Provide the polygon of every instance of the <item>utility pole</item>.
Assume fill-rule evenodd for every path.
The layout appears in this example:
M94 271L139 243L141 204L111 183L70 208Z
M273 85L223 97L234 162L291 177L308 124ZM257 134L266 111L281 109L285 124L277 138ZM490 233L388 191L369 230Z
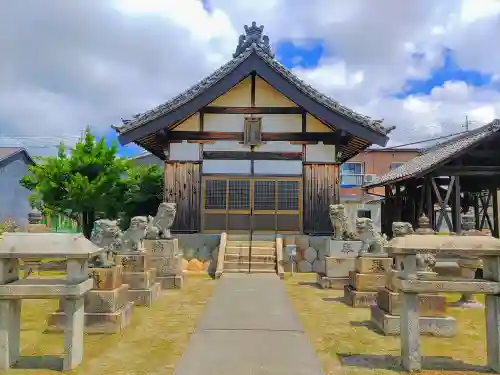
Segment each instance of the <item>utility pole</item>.
M466 115L465 118L465 123L464 128L465 126L465 131L468 132L469 130L469 126L468 115Z

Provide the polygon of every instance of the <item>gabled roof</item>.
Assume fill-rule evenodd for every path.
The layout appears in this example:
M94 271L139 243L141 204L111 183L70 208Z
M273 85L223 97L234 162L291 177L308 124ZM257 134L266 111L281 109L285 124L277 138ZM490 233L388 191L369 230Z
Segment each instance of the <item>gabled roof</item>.
M213 73L192 87L165 103L151 110L135 116L132 120L123 121L123 126L112 126L119 134L118 140L123 144L137 141L163 129L176 122L183 120L228 91L242 80L254 72L294 102L316 117L340 129L374 144L385 146L388 139L387 134L395 128L386 128L381 125L382 120L375 120L355 112L316 90L304 82L277 61L260 45L252 43L249 47Z
M0 147L0 166L7 164L12 158L18 154L23 153L24 153L29 163L34 164L36 163L34 161L25 148L19 147Z
M479 142L494 134L500 130L500 120L496 119L490 123L474 130L460 135L424 150L422 154L383 175L379 176L372 182L364 185L363 187L368 188L390 184L411 178L423 176L456 157L466 152L471 148L479 144Z

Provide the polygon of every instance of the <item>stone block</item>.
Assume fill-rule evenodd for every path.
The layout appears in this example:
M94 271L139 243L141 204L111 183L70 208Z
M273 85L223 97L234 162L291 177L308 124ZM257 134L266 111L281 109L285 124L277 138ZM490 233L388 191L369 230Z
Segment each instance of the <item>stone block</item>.
M398 289L395 284L394 286L393 279L394 275L395 276L398 271L393 269L388 272L386 272L385 277L385 286L388 290L396 292L398 291Z
M129 290L129 301L134 302L138 306L150 306L154 301L160 297L161 293L161 286L159 282L155 282L151 287L147 289L135 290Z
M169 289L181 289L183 286L184 277L181 275L172 275L168 276L161 276L156 278L156 281L160 283L161 287L162 290Z
M92 290L85 294L84 301L84 308L86 313L111 313L116 311L123 307L128 301L128 294L129 286L123 283L120 287L113 290Z
M130 290L149 289L155 281L156 269L152 268L146 271L136 272L123 272L123 283L128 284Z
M89 277L94 280L94 289L103 290L113 290L120 287L123 283L123 268L121 265L117 265L110 268L89 268Z
M134 303L129 301L118 310L114 312L102 313L84 313L84 333L98 333L111 334L120 332L131 323ZM64 332L66 316L64 311L56 311L48 316L48 323L47 332Z
M352 307L357 308L361 308L368 307L376 303L377 292L367 291L356 291L353 287L349 285L344 285L344 300L346 304Z
M325 238L325 254L327 257L344 258L356 258L362 246L362 241L350 241L336 240L329 238Z
M147 253L153 256L166 257L173 257L182 253L179 249L179 244L178 239L157 239L155 240L145 240L144 245Z
M391 270L392 268L393 259L388 257L376 257L365 256L356 258L355 264L355 268L358 273L384 273Z
M444 295L432 294L419 294L419 315L425 317L441 317L446 315L447 307L446 297ZM400 315L400 302L399 293L391 291L385 288L379 291L377 297L377 305L386 312L391 315Z
M151 268L151 264L150 255L145 253L122 253L115 256L115 264L123 266L123 272L137 272L146 271Z
M26 232L31 233L50 233L52 232L52 228L47 226L44 224L27 224L26 228Z
M345 285L349 284L349 278L347 277L338 277L334 278L330 277L320 274L316 274L316 281L319 286L323 289L343 290Z
M385 274L381 273L372 273L362 274L355 271L350 271L349 276L350 281L350 285L355 289L359 291L372 291L376 292L385 286Z
M181 254L173 256L151 256L151 262L152 266L156 271L156 276L163 276L180 275L182 272L183 261L182 263L183 258ZM205 268L202 262L202 270Z
M327 277L334 278L349 278L349 272L355 270L355 258L344 258L330 257L326 257L325 259L326 267L325 265L326 271L325 273Z
M419 328L420 334L425 335L443 337L453 337L456 333L456 320L452 317L419 317ZM386 335L400 335L400 316L388 314L377 305L371 305L371 322L381 331Z

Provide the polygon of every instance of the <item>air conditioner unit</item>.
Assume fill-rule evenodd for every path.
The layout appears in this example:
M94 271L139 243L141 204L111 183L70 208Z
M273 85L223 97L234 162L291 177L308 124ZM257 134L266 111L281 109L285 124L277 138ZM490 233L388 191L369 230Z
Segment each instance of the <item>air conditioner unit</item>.
M373 182L376 178L376 175L374 174L366 174L365 173L363 182L364 184Z

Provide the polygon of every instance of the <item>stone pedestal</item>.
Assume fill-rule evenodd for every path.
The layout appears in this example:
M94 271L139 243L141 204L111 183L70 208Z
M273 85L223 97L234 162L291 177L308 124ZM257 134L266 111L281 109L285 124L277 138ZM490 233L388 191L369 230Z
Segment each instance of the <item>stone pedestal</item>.
M480 259L467 259L461 258L458 262L460 269L460 276L466 279L474 279L477 268L482 266ZM463 293L458 301L448 303L450 307L473 308L484 308L484 305L474 299L473 293Z
M52 228L49 227L44 224L36 223L38 224L33 224L29 223L31 224L27 224L26 228L26 232L31 233L50 233L52 232Z
M130 324L133 310L134 303L129 301L129 286L123 283L123 266L115 266L111 268L89 268L89 274L94 282L94 288L87 293L84 298L84 332L89 333L118 333ZM63 332L66 323L65 302L61 300L57 311L49 315L48 320L48 331L55 332Z
M115 258L115 263L123 265L123 283L129 284L129 301L134 303L138 306L150 306L160 296L161 290L160 283L156 281L154 267L153 269L150 255L143 252L137 252L135 253L120 253Z
M370 257L372 256L362 256L355 258L355 270L349 272L349 284L344 286L344 297L346 304L352 307L368 307L376 303L377 291L384 287L386 278L385 273L391 269L393 259L385 256Z
M328 239L327 238L325 246L326 252L325 261L325 271L317 273L317 284L324 288L343 290L345 285L349 283L349 272L355 270L355 260L361 248L362 243L359 241L347 241Z
M419 294L418 300L419 330L420 334L445 337L451 337L455 335L456 329L456 319L446 316L447 308L446 297L442 295L432 294ZM376 327L386 335L400 335L400 320L401 302L399 293L393 286L391 281L395 271L392 270L387 273L386 286L377 293L376 300L376 304L371 306L371 321Z
M179 250L178 243L178 239L158 239L156 240L146 240L145 247L147 252L150 257L152 266L155 271L156 281L160 283L162 289L180 289L183 285L183 279L182 264L183 258L182 254Z

